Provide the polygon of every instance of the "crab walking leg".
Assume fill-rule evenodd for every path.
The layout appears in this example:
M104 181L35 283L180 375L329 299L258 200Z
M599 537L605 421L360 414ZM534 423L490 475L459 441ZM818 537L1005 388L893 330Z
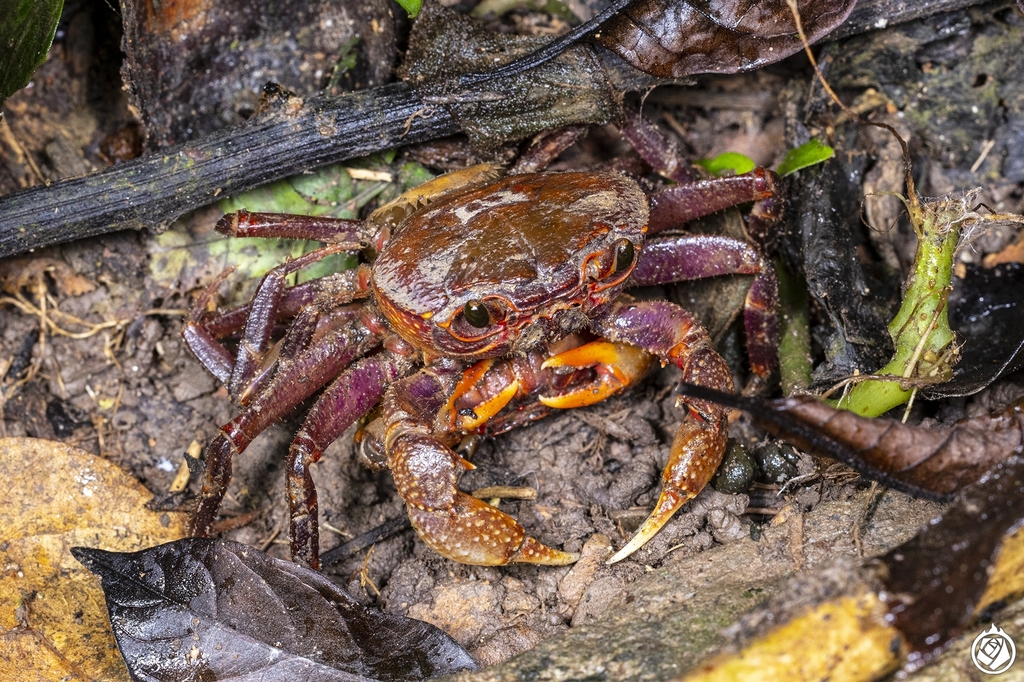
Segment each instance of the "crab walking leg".
M347 250L347 245L330 245L316 250L274 268L267 273L259 285L251 303L251 310L246 322L231 375L226 385L229 395L234 398L240 395L249 383L262 362L264 356L269 348L280 299L287 286L286 278L293 273L328 256ZM369 273L364 273L364 285Z
M259 395L273 377L280 364L295 358L316 340L351 323L359 314L357 306L343 307L368 293L368 266L361 265L355 269L329 275L317 280L319 290L314 300L299 311L291 321L283 339L259 355L258 364L254 364L242 380L233 397L239 405L247 405L253 397Z
M294 359L308 348L313 342L349 325L359 317L359 309L355 306L346 306L332 309L325 313L323 309L331 307L329 301L324 301L322 305L312 304L301 311L292 321L283 339L272 347L264 357L263 361L251 380L237 397L237 405L246 406L267 387L281 365Z
M266 274L260 284L253 302L210 319L204 319L204 313L216 289L233 272L234 268L225 269L207 286L194 305L182 334L188 347L210 373L227 385L232 398L238 396L240 379L235 376L251 376L259 364L258 358L266 351L274 323L285 317L294 317L326 295L331 296L336 306L366 295L367 270L362 268L323 277L289 289L285 289L285 278L294 271L334 253L347 250L343 245L332 245L276 267ZM219 339L244 328L245 332L239 350L239 361L220 343Z
M782 180L773 172L760 167L744 174L730 177L719 177L700 180L667 188L650 196L650 211L649 234L654 234L670 227L678 227L692 220L747 202L759 202L771 199L779 192ZM777 207L768 212L763 208L757 213L782 216Z
M384 394L385 387L408 373L414 364L408 349L403 347L399 353L389 350L358 361L342 373L317 400L289 448L286 473L290 512L290 533L292 558L314 569L319 570L319 541L317 493L310 472L310 465L318 461L324 450L350 426L377 404Z
M650 196L651 215L649 229L652 234L669 227L676 227L700 217L747 202L756 202L747 218L749 235L760 247L769 248L774 241L776 226L782 218L785 202L785 186L774 172L761 168L733 177L703 178L690 163L685 160L674 143L663 135L657 127L646 122L636 110L627 113L622 133L641 156L655 171L680 184Z
M234 237L250 237L295 239L333 243L355 243L358 250L358 244L364 237L363 221L358 220L276 213L251 213L244 210L222 216L215 228L219 233Z
M201 317L202 325L214 339L219 339L241 331L252 309L251 303L246 303L237 307L212 315ZM301 283L287 289L279 302L276 321L280 322L295 316L305 307L311 304L315 299L320 288L320 280L317 279Z
M327 335L291 361L284 364L264 391L234 419L221 427L220 432L205 450L205 465L202 486L191 522L190 535L206 537L211 534L214 521L231 477L233 455L243 452L256 436L338 375L355 359L364 355L380 342L380 319L360 320L347 327Z
M461 471L473 467L439 440L432 427L436 417L444 408L462 373L459 364L451 361L435 364L392 386L385 396L383 407L385 426L385 447L398 492L405 501L412 525L426 544L441 555L458 562L479 565L503 565L514 562L563 565L575 562L579 554L568 553L548 547L526 535L523 527L510 516L477 499L458 491L457 484Z
M234 356L218 340L216 335L202 322L203 315L216 290L230 275L235 269L231 267L224 270L206 287L193 306L189 318L182 332L183 340L202 365L216 378L223 383L229 381L234 365Z
M778 304L778 285L774 268L753 245L723 236L703 235L695 236L664 237L650 240L644 247L640 260L633 272L631 282L636 285L651 285L731 274L753 274L755 278L747 293L744 308L744 322L747 338L748 354L753 371L763 377L770 375L777 365L777 351L779 340L778 322L776 312Z
M684 157L673 142L664 136L655 125L646 121L637 109L628 109L625 115L625 121L621 128L621 132L631 145L650 166L662 176L681 184L699 181L701 177L692 165Z
M637 346L682 369L682 381L732 392L733 385L729 368L715 350L705 330L691 314L681 307L663 301L631 302L626 296L612 305L611 310L594 322L595 331L607 339ZM686 417L676 433L671 448L668 462L663 472L661 494L654 510L634 536L608 563L614 563L630 555L652 538L684 503L699 493L712 478L724 455L727 436L726 410L716 405L703 401L688 400Z

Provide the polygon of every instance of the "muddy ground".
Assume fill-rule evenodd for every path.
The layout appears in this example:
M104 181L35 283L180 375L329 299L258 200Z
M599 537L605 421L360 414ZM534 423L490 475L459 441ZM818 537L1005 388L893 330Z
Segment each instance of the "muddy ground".
M681 413L674 403L672 370L663 370L629 392L594 407L558 414L534 425L484 442L473 460L478 468L461 479L465 491L500 484L537 489L537 499L499 503L542 542L584 553L586 570L521 566L490 568L462 566L435 555L407 529L324 569L359 598L393 612L428 620L446 629L484 665L499 662L569 629L599 621L650 573L668 569L714 547L771 536L772 520L783 510L805 514L825 503L838 504L836 527L874 540L843 551L868 555L894 545L940 508L894 492L878 493L843 465L794 452L782 459L742 417L733 422L730 436L754 455L778 460L746 493L723 493L710 488L683 509L653 541L626 561L607 567L600 560L630 536L656 499L660 472ZM212 258L171 281L153 279L151 259L170 248L150 234L119 233L0 262L0 369L5 369L0 435L61 439L112 460L136 476L166 508L188 507L195 480L183 494L170 491L191 444L204 445L235 412L223 388L191 356L180 337L184 316L201 284L218 270ZM114 134L130 137L133 126L103 52L113 49L103 9L93 7L72 19L32 89L15 95L6 105L0 192L101 167ZM785 151L787 129L805 113L784 110L782 92L810 88L806 65L797 59L752 75L698 79L696 86L663 88L651 95L645 109L696 158L736 150L767 166ZM223 512L225 536L288 557L282 463L296 420L271 427L240 458ZM998 212L1021 212L1023 176L1006 157L980 158L980 148L960 149L937 143L957 117L909 121L894 108L878 114L911 135L924 196L982 185L982 200ZM320 500L322 546L326 550L405 514L389 475L362 469L352 454L351 433L345 434L313 469ZM1012 379L983 394L919 407L914 417L954 418L976 414L1014 399L1021 391ZM954 35L965 35L974 25L995 41L1019 37L1024 21L1003 5L949 19ZM901 165L884 136L862 134L843 154L870 154L872 191L885 190ZM909 235L879 230L861 245L866 258L899 267L913 247ZM714 330L743 383L742 341L728 321L734 310ZM982 238L961 256L965 264L1002 249L1016 234L1005 229ZM562 165L582 163L615 145L613 131L603 129ZM213 208L186 219L177 228L197 239L207 239L220 210ZM827 547L796 562L782 552L794 571L834 557ZM875 207L875 226L894 221L893 209ZM44 317L70 336L50 326L37 338ZM228 294L237 301L244 297L243 287ZM1003 125L993 118L990 134Z

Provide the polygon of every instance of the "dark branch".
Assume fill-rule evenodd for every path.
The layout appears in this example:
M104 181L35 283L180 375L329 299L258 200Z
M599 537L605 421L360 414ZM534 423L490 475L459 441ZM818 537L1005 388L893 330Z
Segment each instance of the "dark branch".
M0 258L64 242L125 229L151 228L169 223L182 214L223 197L314 168L379 151L460 133L460 127L442 106L426 104L403 82L334 98L313 97L294 112L281 111L195 141L91 175L0 197ZM838 38L852 35L886 26L979 3L975 0L924 0L910 4L901 0L862 0L847 22L832 35ZM632 83L616 82L615 86L625 90L647 89L654 83L640 79Z
M406 84L398 83L376 89L337 97L312 97L299 106L295 99L245 125L226 129L207 137L134 160L96 174L39 187L0 198L0 257L126 228L136 229L166 224L186 212L223 198L306 170L390 148L455 134L460 128L442 107L426 106Z

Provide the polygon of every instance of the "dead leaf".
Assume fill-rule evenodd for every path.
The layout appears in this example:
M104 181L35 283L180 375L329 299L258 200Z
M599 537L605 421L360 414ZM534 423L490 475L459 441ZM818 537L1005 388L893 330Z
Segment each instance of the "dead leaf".
M111 634L99 582L71 556L72 545L85 544L127 551L183 537L185 529L186 514L147 511L144 506L153 496L132 477L108 461L64 444L25 438L0 439L0 488L6 496L0 507L0 679L26 682L33 680L129 680L128 674Z
M57 259L45 257L6 259L0 262L0 288L14 295L27 288L36 290L40 283L45 283L44 275L48 274L61 295L78 296L95 290L96 284L89 279L73 271L67 263Z
M317 571L271 557L254 548L236 542L191 537L137 552L119 553L75 546L71 552L101 578L115 636L135 679L174 681L198 679L271 682L275 681L402 682L476 669L474 661L451 637L428 623L384 612L362 604Z
M987 269L1001 264L1014 263L1024 263L1024 240L1019 240L1008 245L997 253L992 253L985 256L982 262Z
M731 73L751 70L776 61L799 51L803 45L797 33L791 12L785 0L745 0L730 2L711 0L637 0L606 22L595 36L596 40L645 73L667 78L680 78L697 73ZM843 22L855 3L849 0L802 0L798 5L803 26L809 43L817 41Z
M1024 440L1024 401L1019 401L1000 412L962 420L948 426L930 427L903 424L893 419L862 417L846 410L838 410L809 395L769 401L742 397L688 384L681 384L678 391L683 395L724 405L749 412L757 426L807 452L836 459L855 469L867 478L910 494L937 499L949 499L951 495L979 481L987 471L1018 452Z

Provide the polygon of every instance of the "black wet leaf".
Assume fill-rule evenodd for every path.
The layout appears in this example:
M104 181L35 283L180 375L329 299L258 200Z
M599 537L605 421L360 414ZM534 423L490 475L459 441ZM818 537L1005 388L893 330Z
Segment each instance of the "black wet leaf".
M839 155L823 164L806 169L788 180L791 203L788 211L792 219L780 242L780 250L791 272L804 275L814 313L823 323L816 330L816 339L823 349L826 360L814 372L814 383L828 385L866 367L881 367L891 358L894 347L886 326L896 312L894 299L888 295L894 282L880 281L864 268L857 251L862 240L860 216L860 184L863 173L864 156L848 160Z
M967 395L980 391L1000 377L1024 367L1024 306L1020 294L1024 281L1024 265L1017 263L1007 263L988 268L977 266L970 266L963 280L958 280L949 299L950 323L961 345L959 362L955 365L952 381L922 390L923 396L930 399Z
M967 489L938 521L928 524L911 540L886 554L880 561L887 569L882 578L889 611L888 621L902 632L910 650L904 669L915 670L933 659L954 641L973 619L976 608L989 583L989 570L994 563L1006 537L1024 527L1024 457L1014 456L994 468L978 484Z
M118 553L80 547L71 549L76 558L101 578L115 638L134 680L225 680L298 681L419 680L477 667L469 656L452 638L428 623L389 614L361 604L321 574L294 564L269 557L252 547L228 541L189 538L133 553Z

